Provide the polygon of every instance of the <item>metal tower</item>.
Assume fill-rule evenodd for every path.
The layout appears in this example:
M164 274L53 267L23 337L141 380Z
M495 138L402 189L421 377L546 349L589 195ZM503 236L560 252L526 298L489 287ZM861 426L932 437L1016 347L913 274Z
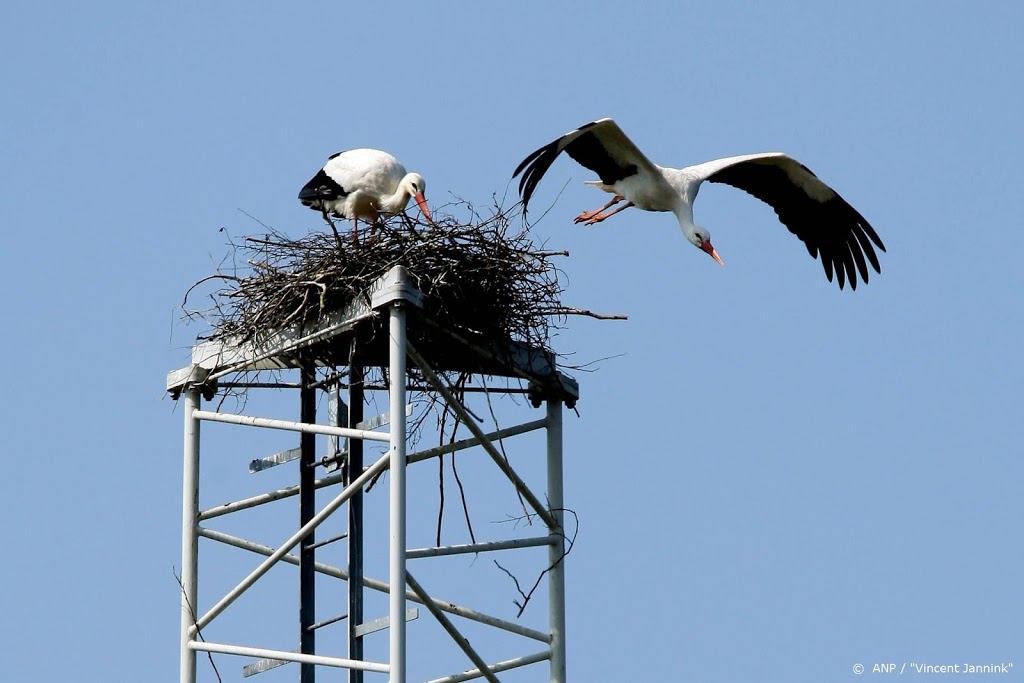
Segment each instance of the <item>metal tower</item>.
M349 681L363 681L363 671L389 675L391 683L407 682L407 619L418 614L407 603L421 604L465 654L467 669L430 681L452 683L481 677L497 682L496 673L547 660L551 683L565 682L565 541L562 494L562 404L572 407L579 396L576 381L558 372L551 354L507 340L484 340L464 331L441 329L420 313L424 299L404 269L398 266L367 289L366 296L315 325L279 330L254 343L207 342L193 347L191 365L168 374L167 388L174 399L184 399L184 441L181 584L180 682L196 683L198 652L258 658L243 669L247 676L290 662L298 663L302 683L313 683L318 666L349 669ZM406 540L408 466L468 448L482 449L514 486L533 514L545 523L546 533L532 537L409 549ZM467 553L483 553L547 545L548 624L536 629L429 595L409 570L409 560ZM200 506L201 426L205 422L228 423L253 428L299 432L299 448L251 462L251 471L298 459L300 473L297 485L205 509ZM234 643L206 641L202 632L279 562L298 565L299 601L299 649L283 649L280 643ZM547 406L544 418L487 433L437 373L462 370L488 376L518 378L534 407ZM251 392L269 384L240 381L266 369L299 373L300 421L294 421L202 409L201 399L213 400L221 389L244 386ZM210 521L290 497L299 498L299 528L273 548L211 528ZM473 434L471 438L407 454L407 394L430 391ZM388 580L363 576L363 487L387 470L388 474ZM200 537L255 553L265 558L225 594L200 600ZM546 430L546 496L537 495L510 465L494 442L538 430ZM469 620L543 644L540 650L495 663L486 663L459 629L460 620ZM343 508L348 511L348 568L317 562L317 550L341 537L315 542L316 527ZM315 575L319 574L348 581L348 613L316 622ZM365 660L362 640L367 633L385 628L389 633L386 662ZM317 648L317 630L346 618L348 623L348 652L339 657L342 638ZM388 594L388 616L365 622L362 602L366 589ZM346 415L338 386L317 378L316 368L326 366L347 368L348 410ZM363 419L364 391L387 392L389 412L376 418ZM316 422L316 391L331 390L328 425ZM387 443L387 453L365 467L363 462L364 441ZM419 348L410 340L416 330L432 325L432 337L446 340ZM364 386L364 371L381 367L387 382L377 388ZM317 511L315 491L329 487L341 490ZM362 343L361 330L377 325L376 343ZM326 455L316 458L316 435L328 436ZM411 368L416 368L425 386L406 386ZM325 475L317 479L317 467L324 467Z

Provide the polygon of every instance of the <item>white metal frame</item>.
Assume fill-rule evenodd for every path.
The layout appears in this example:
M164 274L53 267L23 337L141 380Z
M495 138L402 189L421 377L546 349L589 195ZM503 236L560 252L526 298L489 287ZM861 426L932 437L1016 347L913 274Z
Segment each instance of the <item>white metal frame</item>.
M433 680L428 683L454 683L482 677L494 683L497 673L548 659L551 683L565 683L565 600L562 445L562 397L546 397L546 418L485 434L407 338L408 307L420 305L421 297L399 266L370 288L369 307L357 303L314 330L285 330L259 346L201 345L194 349L192 365L168 374L168 391L184 398L184 438L182 547L181 683L196 683L197 652L209 652L387 673L392 683L407 683L407 600L424 605L466 655L475 668ZM197 635L278 562L299 564L299 556L291 552L307 535L348 501L355 492L385 469L389 469L389 576L386 582L364 576L363 588L389 593L389 662L376 662L223 643L204 642ZM199 525L204 521L298 494L298 485L203 511L199 505L200 428L203 421L388 442L390 449L275 549ZM217 377L244 370L288 367L288 355L330 338L374 314L385 310L389 318L389 402L391 419L386 432L207 411L200 408L202 392L210 398ZM406 473L407 465L474 446L482 446L547 527L549 533L540 537L409 550L406 546ZM408 559L521 548L548 545L549 632L545 633L430 596L408 571ZM473 434L472 438L410 454L406 454L406 359L412 362ZM254 552L266 558L231 590L206 610L199 608L199 537ZM545 428L546 432L547 468L546 505L537 497L495 448L492 441ZM485 663L448 616L457 616L544 643L543 651L491 664ZM314 571L347 581L347 571L317 562ZM344 482L342 472L315 481L315 489Z

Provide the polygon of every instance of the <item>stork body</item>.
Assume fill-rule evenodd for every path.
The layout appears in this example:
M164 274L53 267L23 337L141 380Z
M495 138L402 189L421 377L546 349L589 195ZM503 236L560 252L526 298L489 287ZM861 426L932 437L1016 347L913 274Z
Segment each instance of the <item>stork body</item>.
M820 258L829 282L835 276L841 290L847 281L856 290L858 271L865 284L869 278L868 262L880 274L880 267L875 248L886 251L882 241L864 217L804 165L782 153L763 153L729 157L679 169L657 166L643 154L612 119L606 118L583 125L532 153L516 168L513 178L523 173L519 188L525 211L538 182L562 151L587 168L597 173L600 180L586 182L614 196L608 203L594 211L581 213L576 219L576 223L594 224L632 206L649 211L674 213L687 240L723 264L710 240L710 232L693 221L693 204L704 181L725 183L743 190L773 207L781 222L804 243L811 256ZM623 201L627 203L612 210L613 206Z
M393 155L379 150L363 148L333 154L322 169L300 190L298 197L302 204L314 210L321 211L329 223L329 215L354 220L353 239L358 240L358 221L361 219L373 226L380 215L401 213L413 197L426 218L432 221L425 197L425 180L417 173L407 173L405 168Z

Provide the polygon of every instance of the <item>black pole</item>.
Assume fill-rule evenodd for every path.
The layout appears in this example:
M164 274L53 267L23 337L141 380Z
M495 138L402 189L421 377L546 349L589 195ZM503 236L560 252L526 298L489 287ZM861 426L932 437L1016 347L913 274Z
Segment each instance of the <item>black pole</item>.
M363 660L363 638L356 635L355 628L363 623L363 507L362 490L355 492L349 501L348 562L348 645L349 659ZM357 342L353 338L349 361L349 426L355 428L363 419L364 388L364 372L357 353ZM363 441L358 439L349 439L346 478L350 483L363 473ZM349 683L363 683L363 671L349 668Z
M315 631L311 628L315 622L315 551L312 547L315 541L315 529L301 541L299 558L300 636L300 652L304 654L315 654ZM315 434L302 432L300 436L300 461L299 492L300 526L309 522L315 516L315 467L316 451ZM300 394L300 422L307 423L316 423L316 391L312 386L316 381L315 366L311 362L302 364L302 374ZM315 664L300 663L300 683L315 683Z

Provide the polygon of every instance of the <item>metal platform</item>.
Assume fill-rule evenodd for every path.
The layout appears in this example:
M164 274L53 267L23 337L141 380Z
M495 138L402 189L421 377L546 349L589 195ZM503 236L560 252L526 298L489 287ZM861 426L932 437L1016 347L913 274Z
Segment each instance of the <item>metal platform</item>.
M392 683L407 683L407 619L419 616L406 603L419 602L451 637L472 667L431 681L453 683L480 677L497 682L496 673L548 660L548 681L565 682L565 541L562 494L562 405L573 406L580 395L576 381L560 372L551 353L507 340L486 339L468 330L445 329L421 314L423 298L404 268L397 267L372 285L358 301L314 324L273 331L257 339L202 343L194 347L190 365L167 374L167 392L184 403L184 461L182 535L182 601L180 681L196 683L198 651L259 658L245 667L244 676L254 675L290 662L299 662L300 682L313 683L318 666L348 668L350 682L362 682L363 671L388 674ZM546 527L546 534L534 537L408 550L406 546L406 469L410 465L467 448L482 448ZM431 596L408 571L407 560L468 553L484 553L547 545L548 629L531 628ZM299 460L299 485L206 509L200 508L200 424L204 421L299 432L300 447L251 462L251 472ZM201 632L279 562L299 565L299 649L288 650L261 644L210 643L200 637ZM546 405L544 418L487 433L437 373L464 372L522 380L534 406ZM214 399L219 386L267 370L299 370L300 421L202 410L201 398ZM407 370L414 368L420 391L435 394L472 434L472 438L407 454ZM299 497L300 527L274 548L212 529L206 522L292 496ZM210 605L199 601L200 537L260 554L266 558L232 589ZM363 576L363 485L388 469L389 475L388 581ZM343 617L316 622L314 589L317 573L344 580L349 584L349 650L345 657L316 651L316 630ZM545 429L547 481L543 503L493 444L496 440ZM544 649L488 665L458 629L458 619L468 620L542 643ZM316 542L314 530L344 506L348 506L348 570L316 562L316 548L339 538ZM348 414L335 385L329 425L317 423L315 393L326 386L317 380L316 366L347 367ZM374 367L386 370L389 412L377 419L363 420L364 370ZM362 637L385 627L389 633L388 661L367 661L363 656ZM366 589L389 594L388 617L364 623L361 597ZM362 464L363 441L388 443L388 453L367 467ZM315 510L315 491L332 485L341 489L329 503ZM327 455L317 460L315 435L331 436ZM316 480L317 464L344 468ZM339 439L349 440L343 453Z
M175 399L186 384L205 386L209 392L220 378L241 373L269 370L298 369L304 355L319 365L347 365L352 337L359 328L381 328L387 308L394 303L406 304L410 339L422 337L426 342L417 342L420 352L439 369L470 372L491 376L516 377L534 384L543 398L560 398L571 407L579 396L577 380L559 372L553 353L510 340L488 339L470 330L445 328L420 314L423 298L405 268L396 266L347 307L331 313L313 325L296 325L283 330L274 330L257 339L207 342L193 347L191 365L168 373L167 389ZM370 335L361 355L365 366L386 367L389 361L387 334Z

